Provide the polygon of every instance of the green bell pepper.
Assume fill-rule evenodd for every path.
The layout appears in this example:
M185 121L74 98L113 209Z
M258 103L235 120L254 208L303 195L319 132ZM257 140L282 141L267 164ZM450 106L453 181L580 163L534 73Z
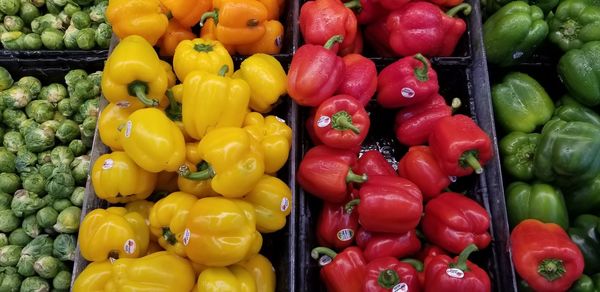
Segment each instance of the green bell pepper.
M534 79L526 74L518 72L513 72L506 75L501 83L497 84L492 87L492 99L494 111L496 119L507 132L518 131L528 133L533 132L539 126L544 124L551 118L554 111L554 105L552 100L542 86Z
M568 122L573 121L586 122L600 127L600 116L593 110L581 105L580 106L572 104L567 104L559 107L555 110L554 116L560 119Z
M548 26L544 19L544 14L540 8L522 1L514 1L505 5L486 20L483 26L483 38L488 62L502 67L513 65L531 56L535 50L545 39L549 30Z
M558 66L558 72L561 79L571 96L581 103L587 106L595 106L600 104L600 41L593 41L585 44L579 49L573 49L567 52L559 59Z
M600 7L596 7L583 0L567 0L560 3L556 9L556 13L550 12L547 18L547 22L549 27L549 32L548 39L553 43L557 45L565 52L574 49L580 48L587 42L600 40Z
M590 123L576 121L568 122L554 117L543 127L541 135L534 158L534 172L539 179L545 182L551 182L555 181L557 186L562 187L577 185L590 180L600 173L600 155L598 155L600 148L600 128Z
M530 185L522 182L514 182L509 185L506 192L507 196L506 201L509 220L511 227L515 227L520 222L527 219L536 219L546 223L554 223L559 225L566 230L569 226L569 220L566 205L562 193L557 189L550 185L541 183L534 183Z
M583 274L571 287L569 291L570 292L600 292L600 273L590 276Z
M581 214L592 213L596 214L596 213L600 212L600 174L590 180L574 186L570 188L565 188L564 190L566 203L570 216L576 216Z
M538 7L546 14L559 4L559 0L531 0L527 1L523 1L530 5L534 5ZM504 6L513 0L483 0L482 3L485 7L486 13L490 14L500 9ZM594 0L587 0L590 1L596 1Z
M502 164L505 170L512 176L518 180L527 181L534 178L533 168L534 170L533 160L536 148L540 135L539 133L531 133L527 134L522 132L511 132L499 141L499 148L502 160Z
M568 233L572 241L578 246L582 253L585 260L584 273L588 274L592 274L600 272L600 234L598 234L597 229L600 223L600 218L596 216L588 214L584 214L577 217L574 221L572 227L568 229Z

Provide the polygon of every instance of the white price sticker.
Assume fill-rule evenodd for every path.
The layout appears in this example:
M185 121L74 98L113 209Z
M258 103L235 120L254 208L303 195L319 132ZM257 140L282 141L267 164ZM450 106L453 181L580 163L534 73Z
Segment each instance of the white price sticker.
M446 270L446 274L451 277L460 279L464 278L464 273L462 270L455 268L450 268Z
M135 240L131 239L128 239L125 243L123 248L125 253L128 254L132 254L135 252L136 248L136 244Z
M406 87L401 89L401 95L406 98L413 98L415 95L415 91L411 88Z
M337 238L341 241L348 241L352 239L354 235L354 231L351 229L342 229L337 232Z
M405 283L399 283L392 288L392 292L407 292L408 290L408 285Z
M103 162L102 167L102 169L107 170L112 168L114 164L114 161L111 159L107 159Z
M284 197L284 199L283 197L280 204L280 208L281 212L284 212L288 210L289 206L289 202L288 198Z
M191 231L189 229L185 229L183 235L182 242L184 246L186 246L190 243L189 242L191 235Z
M321 128L327 127L331 122L331 118L328 116L321 116L317 121L317 126Z

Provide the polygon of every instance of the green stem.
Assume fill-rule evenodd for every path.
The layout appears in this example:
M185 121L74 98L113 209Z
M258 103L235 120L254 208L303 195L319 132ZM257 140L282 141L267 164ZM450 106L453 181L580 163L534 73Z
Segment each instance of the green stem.
M479 174L483 173L483 169L477 158L477 151L473 150L469 151L465 151L461 157L460 159L460 163L462 167L471 167L475 172L475 173Z
M459 109L462 104L462 101L458 98L453 98L451 102L451 105L452 113L454 113Z
M340 111L332 115L332 128L336 130L340 130L342 131L346 130L350 130L356 134L360 134L360 129L357 128L352 122L352 117L348 112L344 111Z
M344 38L343 37L342 35L335 35L329 39L324 45L325 50L326 49L330 49L335 43L342 43Z
M562 260L556 259L545 259L538 265L538 273L542 276L549 281L553 281L559 279L563 276L566 271Z
M458 258L457 262L452 264L451 267L459 269L463 271L467 271L468 270L467 261L471 253L478 250L477 246L474 244L469 244L460 254Z
M128 92L131 96L135 96L146 106L151 107L155 107L158 105L158 101L153 99L148 98L146 95L149 89L147 83L142 81L134 81L128 85Z
M173 18L173 15L171 11L166 11L168 12L164 15L166 15L169 21L170 20Z
M220 76L225 76L229 70L229 69L228 65L224 65L219 69L218 74Z
M178 174L183 177L187 179L194 180L205 180L213 178L215 174L214 170L209 166L204 170L195 172L191 172L191 171L188 166L184 164L184 165L180 166L178 170Z
M413 58L421 62L423 66L422 68L416 68L414 69L414 73L417 79L420 81L424 82L429 80L428 73L428 69L429 67L427 59L421 54L419 53L415 55L414 54Z
M422 272L424 269L424 263L416 259L410 258L404 258L406 259L402 259L401 262L404 262L409 264L413 266L418 272Z
M390 289L397 285L399 281L399 276L396 271L390 269L386 269L379 274L377 281L379 285L380 286L386 289Z
M360 0L351 0L353 1L345 2L344 5L345 7L351 9L357 8L355 10L359 13L362 8L362 7L360 3Z
M171 245L173 245L177 243L177 240L175 234L172 233L168 227L163 227L162 230L162 235L165 240Z
M168 116L173 120L176 121L181 121L182 116L182 112L181 105L176 101L174 97L171 89L166 90L166 95L169 101L169 108L167 111Z
M464 16L465 15L469 15L471 12L472 8L470 4L466 3L461 3L463 4L460 4L447 11L446 14L447 15L451 17L455 16L458 12L463 11Z
M201 28L203 26L206 20L206 19L210 18L214 19L215 25L218 24L219 19L218 16L218 9L214 9L213 11L206 12L202 15L199 23Z
M360 203L360 199L356 199L349 201L344 207L346 213L351 213L356 206Z
M332 260L333 259L337 256L337 253L331 249L326 247L315 247L317 248L313 248L311 252L311 257L315 259L320 259L318 258L322 255L321 254L329 256Z
M214 46L210 44L195 44L193 48L194 48L195 51L200 52L209 52L213 51Z
M367 176L366 174L360 175L356 174L350 169L349 168L346 178L346 182L349 183L353 182L358 183L362 183L366 181L368 177Z

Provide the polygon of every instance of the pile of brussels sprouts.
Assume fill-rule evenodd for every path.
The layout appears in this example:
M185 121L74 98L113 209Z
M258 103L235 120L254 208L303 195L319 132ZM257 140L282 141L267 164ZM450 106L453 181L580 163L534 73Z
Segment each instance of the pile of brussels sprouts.
M50 50L76 49L89 50L96 48L108 49L113 30L110 25L106 23L105 12L108 5L108 0L0 0L0 41L6 50L39 50L44 48Z
M89 151L92 145L99 109L98 105L100 90L101 72L96 72L88 75L84 70L72 70L65 75L65 85L58 83L45 84L36 78L28 76L15 81L5 68L0 67L0 106L1 113L0 138L2 145L0 149L0 291L69 291L72 266L76 253L77 236L86 182L90 165Z

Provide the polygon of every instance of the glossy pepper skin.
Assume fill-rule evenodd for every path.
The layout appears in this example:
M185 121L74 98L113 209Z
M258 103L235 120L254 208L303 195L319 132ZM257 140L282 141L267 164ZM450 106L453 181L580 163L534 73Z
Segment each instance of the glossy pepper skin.
M482 166L492 158L491 141L489 137L470 117L458 114L453 116L443 117L435 124L429 137L429 142L430 148L442 168L448 175L455 176L465 176L470 174L474 171L480 174L483 170Z
M307 192L328 202L335 203L342 203L346 201L348 197L348 183L353 182L361 183L367 180L367 176L354 174L351 168L356 162L356 153L350 150L331 148L325 145L321 145L312 148L306 153L300 164L296 178L301 187Z
M551 223L543 223L535 219L528 219L523 221L513 229L510 238L513 262L517 273L533 290L553 292L565 291L582 275L584 267L584 259L582 254L577 245L572 242L566 232L558 225Z
M336 35L341 35L343 39L339 45L334 45L332 49L335 53L341 48L345 48L351 46L354 42L356 37L357 25L356 17L353 12L348 6L356 5L358 1L349 2L345 4L340 1L330 0L316 0L305 2L300 9L299 20L299 26L305 43L320 46L325 45L329 39Z
M261 53L272 55L279 54L281 50L283 45L284 29L282 23L277 20L269 20L264 22L265 29L265 33L259 40L252 43L240 45L235 46L235 50L238 54L243 55L249 56L254 54Z
M279 61L272 56L263 53L259 53L251 56L242 61L239 70L235 71L233 77L245 80L250 87L251 92L249 106L251 109L260 113L269 113L278 102L281 96L287 94L287 78L286 73Z
M370 150L362 154L357 161L357 164L354 170L357 174L366 174L367 176L376 175L382 175L397 176L396 172L392 166L380 152L376 150Z
M383 69L378 77L378 88L377 103L386 108L395 108L427 102L437 95L439 88L437 74L432 68L428 60L420 53L415 55L402 58Z
M426 201L434 198L443 192L450 184L453 180L440 167L429 146L413 146L408 149L408 151L400 160L398 166L398 175L409 180L417 185L421 191Z
M600 175L580 185L578 185L565 189L565 198L569 214L572 217L579 215L588 213L595 214L600 210L600 197L597 195L600 190Z
M584 272L589 275L600 272L600 218L597 216L589 214L582 214L584 215L577 216L573 222L573 225L568 229L568 233L572 241L577 245L583 256L585 265Z
M484 292L491 292L491 285L489 277L485 270L468 260L469 255L474 251L477 251L477 247L473 243L461 251L459 256L452 259L446 255L440 255L433 257L425 268L425 285L424 292L447 291Z
M567 122L574 121L586 122L600 127L600 116L593 110L583 105L579 104L562 104L555 110L554 117L558 118Z
M250 88L246 81L239 79L235 79L224 76L223 71L221 71L220 75L216 75L202 71L194 71L187 75L184 84L184 89L182 107L182 120L187 133L195 139L200 140L210 131L222 127L240 127L243 122L250 98ZM221 68L229 68L225 66Z
M579 102L588 106L595 106L600 104L600 66L597 62L600 52L600 41L593 41L585 44L579 49L570 50L561 57L558 64L558 71L561 79L567 88L571 96Z
M254 0L250 1L246 0L213 0L213 11L205 13L202 17L200 22L202 26L206 19L213 18L215 23L215 36L217 40L226 45L240 45L252 43L259 40L265 33L264 23L267 19L268 14L267 7L261 2Z
M596 292L600 291L600 274L595 274L590 276L583 274L571 287L569 291L572 292Z
M365 259L370 262L376 259L386 257L403 258L412 255L419 251L421 247L421 243L416 233L416 230L411 230L405 233L372 233L360 227L356 235L356 241L358 246L362 249Z
M319 260L322 267L320 272L320 276L328 291L333 292L361 292L367 263L358 247L353 246L345 249L339 254L330 249L322 247L317 247L312 250L311 255L314 259L320 259L321 255L329 257L330 260Z
M157 173L163 171L176 171L185 162L185 141L182 133L174 122L172 122L161 110L154 108L144 108L136 111L129 116L122 130L120 137L124 152L137 164L142 168L148 171Z
M103 261L111 258L116 259L130 257L136 258L145 254L149 241L149 231L144 219L138 212L128 212L124 207L111 207L107 209L96 209L87 214L82 221L79 232L79 244L81 253L84 258L89 261Z
M104 97L110 102L116 103L124 107L131 106L137 107L141 105L146 106L158 106L164 98L168 83L168 76L152 46L148 42L138 35L133 35L122 39L110 55L105 64L101 82L101 87ZM131 2L141 2L136 0Z
M197 290L195 291L202 292L234 291L256 291L256 283L251 273L241 266L237 265L234 265L230 267L211 267L202 271L198 277L197 286Z
M360 3L360 9L356 10L355 11L357 23L361 25L366 25L374 22L381 18L384 18L388 10L383 7L380 3L380 1L374 0L361 0Z
M506 75L501 83L494 85L492 89L492 100L496 119L507 132L518 131L528 133L533 132L537 127L546 123L552 116L555 109L554 104L552 100L541 85L537 81L526 74L518 72L513 72Z
M213 3L209 0L193 1L179 0L160 0L161 4L167 9L169 14L176 20L185 27L191 27L197 24L200 20L203 14L211 9Z
M308 44L301 46L296 52L292 59L288 72L288 92L291 98L297 103L302 106L317 106L327 98L331 97L341 83L343 79L344 70L345 66L342 58L337 56L334 51L329 48L336 42L340 42L343 38L339 35L332 38L323 46Z
M490 219L489 215L485 209L475 201L461 194L449 192L446 192L428 202L425 208L425 214L421 223L423 232L428 240L434 244L444 249L453 253L458 254L470 244L475 244L479 249L483 249L489 245L491 241L491 236L488 231L490 224Z
M256 229L256 220L254 207L249 203L243 201L217 197L201 198L191 207L184 233L190 235L183 240L185 252L190 260L198 264L216 267L223 267L237 263L258 253L262 244L262 237Z
M422 145L426 143L433 127L441 117L450 117L454 109L460 105L460 99L453 99L452 107L447 105L445 100L440 94L435 94L432 98L425 102L405 107L400 109L395 116L394 129L396 137L401 144L409 146Z
M158 42L160 56L173 56L176 48L179 43L184 40L191 40L197 37L192 31L190 27L186 27L178 22L176 19L171 19L167 28L165 32Z
M182 40L177 46L173 58L173 64L174 70L179 80L183 82L190 73L194 71L199 70L214 74L219 74L223 66L227 66L226 76L232 76L234 66L231 56L222 44L215 40L200 38L196 38L191 40Z
M243 200L252 204L256 212L256 229L262 233L271 233L279 230L286 226L286 218L291 213L292 207L292 195L290 187L280 179L276 177L268 175L264 175L258 182L252 191L245 196Z
M375 64L373 61L359 54L353 53L344 56L342 59L344 63L344 74L341 83L334 93L339 94L344 94L352 96L358 100L364 106L371 100L377 88L377 72Z
M347 95L335 95L323 101L318 107L316 111L313 126L316 135L321 142L326 145L334 148L349 149L353 148L361 144L367 136L370 125L370 119L368 114L364 107L358 100L351 96Z
M412 265L400 261L393 257L383 257L371 261L367 264L365 278L363 286L363 291L374 292L379 292L392 291L389 289L398 289L401 291L413 292L421 291L416 269ZM400 290L403 286L405 290Z
M260 145L260 149L264 155L265 173L274 174L284 166L288 159L291 148L292 132L291 128L281 119L276 116L271 115L264 117L260 113L254 112L250 112L246 116L242 126Z
M119 151L114 152L101 155L94 163L91 170L91 178L95 193L100 198L112 203L124 203L147 198L154 190L157 180L157 174L145 170L138 166L125 152Z
M256 292L275 292L276 284L276 277L275 270L271 262L267 258L260 254L258 254L248 259L237 264L238 265L244 267L247 271L251 273L255 281L256 285Z
M359 215L359 220L362 227L371 232L405 233L416 228L421 218L423 207L423 200L421 192L415 184L406 179L395 176L370 176L366 182L361 185L359 193L360 199L351 201L347 206L348 209L357 204L356 210ZM397 211L402 209L402 213Z
M105 291L105 287L107 282L111 279L112 275L112 263L107 260L103 261L93 262L89 263L84 270L80 273L72 284L72 292L98 291Z
M548 35L549 29L547 24L544 20L544 12L538 7L522 1L514 1L507 4L488 18L483 25L484 44L486 52L486 56L489 63L504 67L516 64L529 57Z
M114 0L109 2L105 12L107 20L111 24L113 32L123 41L128 36L137 35L145 39L151 46L155 45L166 30L168 25L168 19L166 15L162 13L159 0Z
M428 57L439 56L450 56L453 52L459 40L466 30L466 24L464 20L459 18L454 17L458 12L462 11L466 16L471 12L471 7L468 3L463 3L445 12L434 3L420 2L410 2L398 9L391 12L387 18L387 26L390 32L389 41L389 45L395 54L401 56L410 56L420 53Z
M513 177L519 180L526 181L530 180L534 178L534 157L539 139L540 139L540 133L535 133L511 132L500 140L499 145L500 155L502 160L502 164L505 170Z
M396 55L392 49L389 42L390 30L387 21L387 17L383 17L367 25L364 30L365 40L370 43L374 50L377 54L383 57L395 57Z
M213 190L211 185L212 179L200 180L189 179L176 173L177 177L177 188L181 191L195 196L198 198L202 198L212 196L221 196ZM206 162L201 162L195 165L186 160L185 165L189 170L191 172L195 172L207 170L209 166Z
M122 107L115 103L108 103L100 113L98 120L98 131L101 139L104 144L111 148L112 151L118 151L123 149L119 137L120 135L119 126L125 123L129 115L142 106L136 108L135 106Z
M356 236L358 229L358 212L346 212L345 207L345 203L340 204L324 202L317 223L317 238L319 245L337 249L340 250L348 247L352 245Z
M541 183L534 183L530 185L522 182L514 182L509 185L506 192L507 196L506 201L509 218L509 222L511 226L515 226L520 222L526 219L536 219L546 223L554 223L559 225L566 230L569 226L569 220L564 198L560 190L550 185Z
M159 245L166 250L171 253L184 257L186 256L183 243L183 235L188 215L192 206L198 199L196 196L182 192L174 192L159 200L151 210L149 217L151 233L157 237Z
M572 49L577 49L587 42L600 40L600 35L598 35L597 30L600 23L600 9L594 6L590 3L582 0L565 1L559 4L555 12L549 14L547 19L549 30L548 39L566 52Z

